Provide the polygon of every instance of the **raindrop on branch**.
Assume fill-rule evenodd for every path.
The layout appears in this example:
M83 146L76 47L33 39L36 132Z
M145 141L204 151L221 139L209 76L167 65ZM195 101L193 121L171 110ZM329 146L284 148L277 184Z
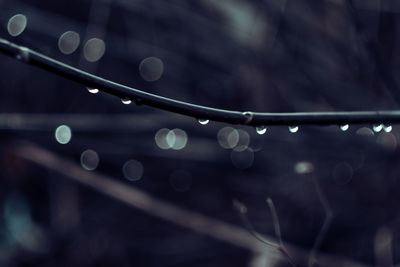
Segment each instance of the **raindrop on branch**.
M209 120L207 119L198 119L198 121L201 125L205 125L209 123Z
M347 131L349 128L349 124L343 124L345 125L341 125L340 128L342 131Z
M373 128L374 132L380 132L383 128L383 124L376 124L372 126L374 127Z
M298 126L289 126L288 128L291 133L295 133L298 132L299 128Z
M246 124L250 124L253 118L254 114L252 112L248 111L242 113L245 117L246 119L244 123Z
M16 56L17 60L25 62L28 62L30 58L30 53L28 48L24 47L19 47L19 51L17 55Z
M259 126L257 127L256 128L256 132L260 135L262 135L266 133L267 129L267 127L263 126Z
M388 133L392 131L392 126L390 125L384 125L383 127L384 131Z
M99 91L99 89L95 88L86 87L88 88L86 89L90 92L88 93L97 94Z
M121 98L121 102L126 105L128 105L132 103L132 101L128 98Z

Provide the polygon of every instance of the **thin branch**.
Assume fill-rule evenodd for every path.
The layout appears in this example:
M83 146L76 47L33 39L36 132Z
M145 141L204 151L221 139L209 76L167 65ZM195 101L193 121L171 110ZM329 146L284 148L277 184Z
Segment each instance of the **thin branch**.
M388 92L395 100L397 104L400 104L400 100L399 87L388 65L384 60L377 46L375 41L367 36L365 32L365 28L363 25L359 15L355 6L353 0L347 0L346 3L349 14L352 21L355 27L358 37L358 41L364 48L367 52L369 58L375 66L377 72L380 76L382 81Z
M246 228L247 228L251 235L252 235L258 240L264 244L268 246L272 247L278 250L279 250L279 244L277 244L267 239L260 234L255 230L253 226L248 219L246 213L247 213L247 209L245 205L237 200L233 200L233 205L234 207L238 212Z
M271 198L267 198L267 200L266 201L269 207L271 213L275 231L275 233L278 239L281 252L285 255L287 259L292 266L296 266L296 263L295 265L294 261L288 252L284 244L281 236L280 225L277 213L275 207Z
M325 218L322 226L319 232L311 250L309 258L309 264L308 262L309 267L313 267L316 262L316 254L322 243L331 224L333 217L333 213L327 200L322 190L321 189L318 179L315 177L314 179L316 190L319 200L323 207L325 212Z
M160 200L143 191L132 186L128 186L110 177L93 172L86 171L78 165L51 152L34 145L27 143L12 146L11 151L18 156L62 175L76 182L93 189L102 194L108 196L129 206L151 215L187 229L203 234L207 235L215 239L246 249L255 253L261 253L273 258L276 257L281 257L274 246L268 247L255 240L245 229L203 215L177 206L173 204ZM345 266L364 267L367 265L336 256L324 254L320 254L320 263L327 267L340 266ZM304 257L308 253L303 249L290 245L289 250L300 257Z
M311 124L318 125L372 123L391 123L400 122L400 111L363 111L341 112L309 112L287 113L265 113L246 111L247 112L220 109L204 106L197 105L148 93L141 90L116 83L80 70L25 47L19 46L4 39L0 38L0 53L16 58L22 62L36 66L44 70L89 87L96 88L107 93L123 98L128 98L140 105L142 104L157 108L200 119L206 119L235 124L239 124L256 126L267 125L298 125Z

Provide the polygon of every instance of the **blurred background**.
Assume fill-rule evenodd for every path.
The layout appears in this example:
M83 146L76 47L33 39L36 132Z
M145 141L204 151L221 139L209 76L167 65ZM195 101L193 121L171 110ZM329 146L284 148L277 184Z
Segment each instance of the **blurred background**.
M260 234L276 239L276 221L266 199L273 200L283 241L295 266L308 266L311 258L315 258L315 266L393 266L400 261L399 191L400 187L399 147L400 129L397 125L347 125L286 127L276 126L263 129L203 121L143 106L137 106L17 61L0 54L0 266L291 266L289 257L278 251L271 258L267 252L272 249L251 236L248 223ZM0 0L0 37L32 49L93 74L158 95L217 108L266 112L381 110L397 109L400 103L399 79L400 3L394 0L273 0L197 0L72 0L66 1ZM107 176L119 184L140 190L157 200L245 230L255 245L265 246L266 255L248 247L222 241L159 218L154 211L137 209L71 180L74 174L79 181L80 173ZM22 156L32 150L51 151L60 162L80 167L78 172L57 168L50 170L45 157L37 159L43 164L33 164ZM241 204L238 212L233 202Z

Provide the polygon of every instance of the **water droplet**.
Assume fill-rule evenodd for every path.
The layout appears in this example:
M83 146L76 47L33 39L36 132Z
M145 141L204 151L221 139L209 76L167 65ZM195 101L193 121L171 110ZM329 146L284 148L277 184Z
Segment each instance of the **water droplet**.
M30 58L30 53L28 48L24 47L20 47L19 50L18 54L16 56L17 60L25 62L28 62Z
M345 125L341 125L340 128L342 131L347 131L349 128L349 124L343 124Z
M87 87L87 89L90 93L95 94L97 94L99 91L99 89L95 88L93 88Z
M209 120L207 119L199 119L198 121L201 125L205 125L209 123Z
M256 132L260 135L262 135L266 133L267 127L263 126L260 126L256 127Z
M374 132L380 132L383 128L383 124L376 124L372 126L374 127L373 128Z
M254 115L252 112L248 111L242 113L243 115L244 117L245 115L245 119L244 123L247 124L251 123L252 120Z
M289 126L288 128L291 133L295 133L298 132L299 128L298 126Z
M128 98L121 98L121 102L126 105L130 104L133 102Z
M383 127L384 131L388 133L392 131L392 126L390 125L383 125Z

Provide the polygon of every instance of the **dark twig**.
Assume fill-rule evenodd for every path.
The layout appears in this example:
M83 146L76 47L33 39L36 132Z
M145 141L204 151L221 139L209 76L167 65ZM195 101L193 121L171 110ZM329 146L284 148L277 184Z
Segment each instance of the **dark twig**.
M279 244L275 244L277 243L268 240L256 231L253 226L248 219L246 213L247 213L247 209L245 205L237 200L234 200L233 203L234 206L237 210L246 228L247 228L251 235L252 235L258 240L264 244L268 246L272 247L276 249L283 254L292 266L296 266L287 251L283 244L280 233L279 222L276 213L276 211L273 220L274 221L275 229L278 229L279 234L277 235ZM273 203L271 201L272 205L273 207ZM276 224L278 224L277 228Z
M317 251L320 247L322 242L323 241L330 226L333 218L333 213L327 200L324 194L321 189L318 179L315 177L314 179L316 190L319 200L323 207L325 212L325 218L322 226L318 234L310 253L309 260L309 267L313 267L316 262L316 255Z
M280 229L280 225L279 221L275 207L271 198L267 198L266 201L269 207L271 213L275 231L275 234L277 238L279 243L280 251L285 255L289 262L292 266L296 266L296 264L294 262L294 261L288 252L285 246L284 246L282 238Z
M363 111L341 112L310 112L288 113L264 113L247 111L245 112L219 109L206 106L202 106L189 103L152 94L130 87L116 83L88 73L58 61L25 47L19 46L4 39L0 38L0 52L9 56L14 57L22 62L36 66L47 71L89 87L96 88L107 93L123 98L129 98L137 104L142 104L161 109L196 118L230 123L256 126L267 125L301 125L305 124L324 125L354 123L393 123L400 122L400 111Z
M11 147L11 151L18 156L62 175L78 183L93 189L102 194L110 197L133 208L187 229L192 230L233 245L247 249L256 254L263 254L273 259L281 256L277 253L276 244L270 241L272 247L266 247L249 235L247 231L241 228L177 206L156 198L145 192L132 186L128 186L110 177L98 173L86 171L78 165L49 151L31 144L25 143ZM328 267L345 266L364 267L367 265L336 256L320 254L320 259L321 263ZM289 248L295 255L302 256L307 255L306 251L290 244Z
M377 72L380 76L384 85L389 93L395 100L397 104L400 104L400 97L399 88L393 75L388 65L384 60L382 55L377 47L376 42L371 38L367 36L365 32L365 28L355 7L353 0L347 0L346 2L349 14L352 21L354 25L356 30L359 43L363 46L366 51L369 58L375 66Z

